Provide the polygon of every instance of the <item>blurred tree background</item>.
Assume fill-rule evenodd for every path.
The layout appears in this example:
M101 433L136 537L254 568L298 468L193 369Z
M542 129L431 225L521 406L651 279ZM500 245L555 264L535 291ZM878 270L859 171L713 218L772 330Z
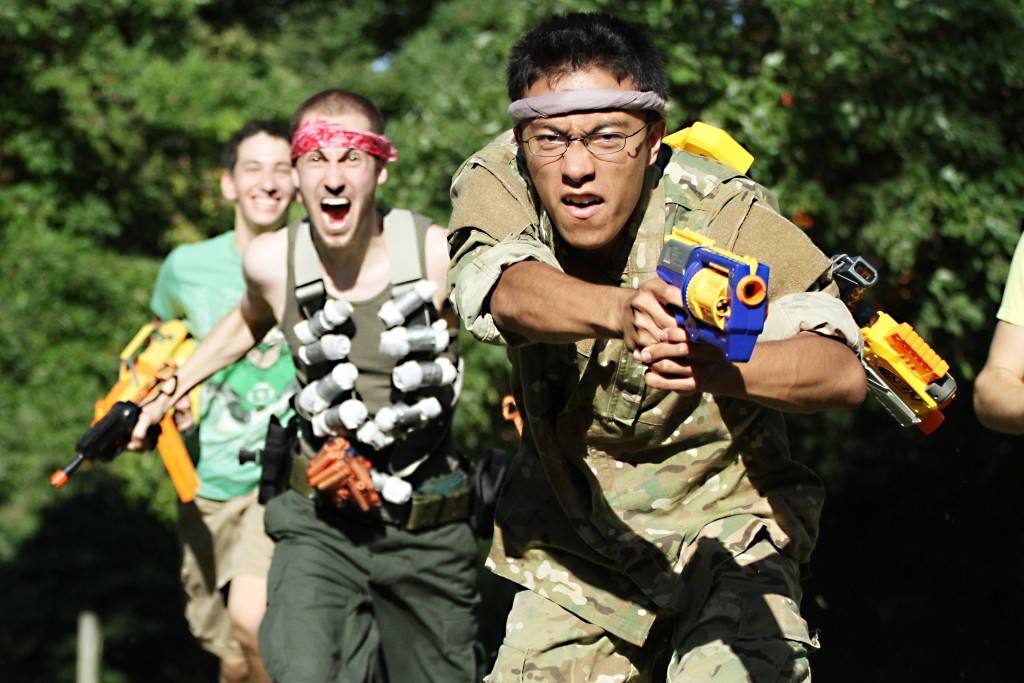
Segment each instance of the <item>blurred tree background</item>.
M828 252L864 255L882 274L868 301L914 326L950 364L961 388L943 426L932 436L901 429L871 400L855 413L790 418L794 453L823 476L830 494L805 599L807 619L819 630L824 648L814 659L816 677L826 681L953 681L1013 679L1012 630L1021 611L1024 550L1011 508L1024 468L1015 453L1022 442L981 429L971 410L972 381L984 360L1010 258L1024 215L1024 5L1018 0L963 3L956 0L666 0L477 2L473 0L326 1L322 0L0 0L0 557L0 679L30 683L74 681L76 615L93 609L105 627L103 682L209 680L210 662L191 641L179 609L172 491L156 456L132 454L78 475L60 492L48 487L48 474L68 461L98 399L115 379L117 354L147 317L147 299L161 259L174 245L216 234L230 222L217 188L220 147L247 118L287 118L301 100L326 86L358 90L380 103L401 156L381 192L384 203L414 207L445 223L449 179L461 160L508 125L502 66L512 40L546 16L570 10L602 10L645 25L666 56L672 84L670 130L701 120L726 128L758 157L750 174L778 193L783 210ZM468 372L456 436L466 454L514 445L514 431L499 418L506 368L503 351L465 341Z

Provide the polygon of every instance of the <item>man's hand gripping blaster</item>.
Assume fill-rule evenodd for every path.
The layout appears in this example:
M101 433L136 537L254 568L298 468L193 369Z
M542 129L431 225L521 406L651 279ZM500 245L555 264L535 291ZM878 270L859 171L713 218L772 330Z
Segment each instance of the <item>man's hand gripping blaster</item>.
M80 465L87 460L109 462L123 451L139 418L142 405L157 392L160 383L170 378L195 348L195 344L181 320L145 324L120 354L119 379L104 398L95 403L93 425L77 442L77 455L68 465L54 472L49 481L56 488L63 486ZM173 420L172 410L150 432L180 498L184 502L191 502L200 487L195 469Z
M863 291L877 282L877 271L861 257L841 254L832 257L834 278L840 288L843 299L861 330L864 340L864 357L862 362L866 370L869 389L902 427L916 425L926 434L930 434L945 420L941 412L955 397L957 385L949 370L949 365L920 337L909 323L898 323L884 312L875 310L860 300Z
M676 312L677 321L684 326L691 341L713 344L722 350L727 360L737 362L749 361L758 336L763 329L766 315L769 267L753 259L714 247L714 241L688 230L674 228L663 249L657 271L661 278L681 290L684 310Z

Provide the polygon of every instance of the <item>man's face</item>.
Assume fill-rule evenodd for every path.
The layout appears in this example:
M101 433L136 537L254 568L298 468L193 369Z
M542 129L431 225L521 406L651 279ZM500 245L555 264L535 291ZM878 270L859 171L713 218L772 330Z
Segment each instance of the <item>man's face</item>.
M239 218L255 233L275 230L284 224L289 206L294 194L291 175L290 144L284 139L261 132L244 139L238 146L236 163L232 172L224 171L221 178L221 188L223 196L230 201L235 202L236 226Z
M597 156L584 147L582 141L574 141L560 158L534 156L527 148L523 150L529 172L542 202L559 234L572 247L589 252L600 258L607 258L615 248L616 240L636 206L643 189L646 168L656 160L665 123L659 119L638 135L628 138L624 149L613 154ZM521 142L538 135L559 135L576 138L598 133L622 133L628 136L641 130L648 121L643 112L625 111L603 111L574 113L556 117L534 119L519 130ZM523 93L524 97L534 97L567 89L615 88L625 90L637 90L636 85L630 78L620 83L611 73L600 68L570 74L551 81L541 80L534 83Z
M378 185L386 182L387 172L385 163L364 151L356 149L329 148L307 152L296 160L293 170L294 183L300 192L312 225L326 246L339 247L349 244L357 232L374 228L376 215L375 192ZM337 116L325 117L312 110L303 117L302 122L322 120L356 130L369 131L371 123L364 115L354 112Z

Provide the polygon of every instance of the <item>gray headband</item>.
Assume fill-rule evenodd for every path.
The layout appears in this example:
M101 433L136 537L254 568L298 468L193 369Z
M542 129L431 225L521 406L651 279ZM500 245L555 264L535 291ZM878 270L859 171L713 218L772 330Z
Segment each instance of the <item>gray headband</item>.
M508 110L516 125L527 119L544 118L582 111L617 110L652 110L664 117L667 112L666 102L660 95L651 91L630 91L610 88L604 89L563 90L534 97L517 100L510 104Z

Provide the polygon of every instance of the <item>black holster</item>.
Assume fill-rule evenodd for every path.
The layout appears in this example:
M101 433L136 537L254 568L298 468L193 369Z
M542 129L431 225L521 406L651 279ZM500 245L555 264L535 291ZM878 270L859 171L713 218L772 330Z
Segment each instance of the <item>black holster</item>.
M260 457L262 471L259 486L259 503L265 504L289 488L292 454L297 445L297 420L291 419L286 425L282 425L276 416L271 416L264 445Z
M469 485L472 496L472 503L470 511L470 524L478 537L484 539L492 537L494 519L498 498L506 479L512 456L505 450L493 448L487 450L474 465Z

